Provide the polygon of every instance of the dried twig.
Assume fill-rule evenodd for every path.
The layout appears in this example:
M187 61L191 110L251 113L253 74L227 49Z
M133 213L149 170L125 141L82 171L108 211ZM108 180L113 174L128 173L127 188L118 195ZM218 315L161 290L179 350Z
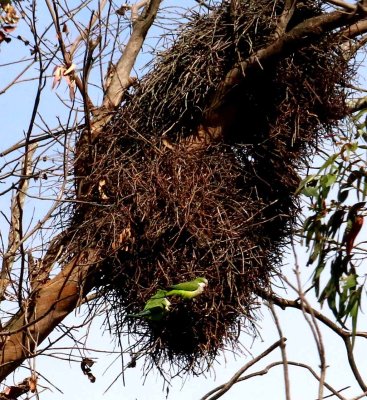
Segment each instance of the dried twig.
M289 400L291 399L289 373L287 355L286 350L286 346L284 342L283 341L280 347L282 356L284 375L284 379L285 389L286 399ZM279 320L275 311L274 307L272 303L269 303L269 307L274 319L281 340L284 340L284 338L280 324Z
M307 300L303 291L300 276L300 267L298 261L298 256L295 249L293 239L291 243L292 245L293 255L295 259L295 271L297 282L297 288L293 287L287 279L286 281L289 286L296 290L299 296L302 308L302 312L304 317L306 321L309 325L313 336L316 343L320 360L320 367L321 371L319 385L319 389L318 398L321 399L323 398L323 394L326 371L327 366L326 363L325 349L324 347L323 338L316 319L312 308ZM310 315L311 319L307 316ZM308 312L304 311L308 309Z
M258 371L239 378L236 383L242 382L257 376L262 376L266 374L273 368L277 366L283 366L283 361L278 361L280 362L275 362L270 364L263 369ZM309 365L288 360L288 365L306 369L313 375L316 380L320 381L320 377ZM331 392L333 396L335 396L341 400L348 400L340 394L344 390L348 389L350 386L337 390L332 387L332 386L325 382L324 381L324 386ZM222 384L209 392L204 396L208 396L215 393L224 388L226 384ZM324 398L332 397L330 396L325 396ZM200 400L206 399L205 397ZM211 400L213 399L208 399ZM357 399L352 399L355 400Z
M358 383L363 391L367 391L367 387L364 382L356 364L354 359L353 350L351 342L352 333L344 330L338 326L322 314L313 308L312 310L314 317L327 326L334 332L343 339L346 348L348 360L353 373ZM302 310L302 304L298 301L284 299L279 297L274 294L263 291L258 291L259 295L269 301L271 301L275 304L284 309L288 307L299 309ZM356 332L354 336L359 337L367 338L367 332ZM310 307L304 308L306 313L310 313Z
M236 383L237 383L243 373L253 365L257 363L260 360L264 358L278 347L282 345L285 342L286 338L282 338L282 339L276 342L272 345L269 348L249 362L236 372L230 380L219 389L218 388L208 393L200 399L203 400L215 400L221 397ZM215 394L212 396L210 395Z

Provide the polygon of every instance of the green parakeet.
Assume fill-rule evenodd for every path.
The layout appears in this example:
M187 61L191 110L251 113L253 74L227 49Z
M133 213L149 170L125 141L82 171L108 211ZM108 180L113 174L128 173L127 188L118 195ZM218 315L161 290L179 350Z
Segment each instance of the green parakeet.
M191 281L185 282L174 285L171 286L166 294L168 296L176 295L180 296L184 299L191 299L201 294L204 290L204 289L208 284L207 278L199 277Z
M167 291L160 289L146 302L144 309L140 312L136 314L128 314L127 317L140 318L145 318L149 320L155 321L159 321L169 312L169 308L171 304L166 297Z

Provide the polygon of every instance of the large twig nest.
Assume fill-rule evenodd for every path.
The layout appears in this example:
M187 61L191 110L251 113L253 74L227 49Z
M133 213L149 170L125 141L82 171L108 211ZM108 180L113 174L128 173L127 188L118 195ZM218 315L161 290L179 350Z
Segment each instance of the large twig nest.
M234 16L226 5L206 16L194 15L170 49L160 54L155 65L118 114L114 122L94 146L94 161L84 182L88 204L81 203L76 207L74 222L83 246L93 243L105 255L95 285L102 288L114 312L116 333L125 332L139 338L135 350L147 349L154 363L160 367L166 360L180 369L200 373L208 367L220 349L227 345L236 347L240 330L254 327L257 306L256 291L268 287L280 264L283 246L287 243L297 209L297 202L293 194L298 182L297 170L313 149L318 139L335 126L345 112L345 88L350 79L350 69L329 34L316 43L311 43L292 54L255 73L241 87L241 94L236 97L238 112L234 115L229 134L223 141L194 152L186 148L183 139L191 134L202 120L202 113L219 83L234 64L271 41L276 27L277 17L283 8L283 1L243 1ZM158 323L126 318L126 314L141 310L147 300L158 288L204 275L209 281L209 289L195 300L186 302L176 299L168 316ZM321 13L319 2L299 3L290 25ZM174 144L173 150L163 145L162 137Z

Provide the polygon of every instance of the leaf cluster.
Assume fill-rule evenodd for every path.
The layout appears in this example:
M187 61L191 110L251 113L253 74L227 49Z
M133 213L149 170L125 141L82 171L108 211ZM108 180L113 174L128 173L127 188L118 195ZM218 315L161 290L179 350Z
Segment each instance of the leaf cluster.
M356 332L358 313L361 307L363 284L358 270L362 259L360 244L356 246L355 241L362 226L364 217L367 191L367 176L365 156L366 146L363 142L365 138L365 126L355 123L357 134L353 139L344 134L334 139L335 152L328 157L315 174L309 175L301 181L297 193L301 193L310 199L310 208L311 214L304 222L302 230L302 236L309 251L308 265L314 264L313 283L318 300L322 304L326 301L338 321L343 325L350 317L352 324L352 332ZM324 273L328 266L330 275ZM326 284L322 282L328 276Z

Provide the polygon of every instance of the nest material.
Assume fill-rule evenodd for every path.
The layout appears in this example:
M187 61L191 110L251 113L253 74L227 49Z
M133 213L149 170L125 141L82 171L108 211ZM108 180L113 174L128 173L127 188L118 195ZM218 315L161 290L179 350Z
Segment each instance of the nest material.
M235 14L226 5L206 16L195 15L183 30L172 47L160 55L157 62L118 114L110 129L104 133L94 147L95 161L84 181L87 203L80 203L75 210L74 222L83 246L92 243L100 249L105 258L96 277L96 287L103 287L115 317L115 328L118 333L125 332L138 338L135 351L147 350L154 364L160 366L166 361L182 370L200 373L209 366L219 351L228 345L237 348L239 332L247 327L255 331L257 290L269 287L271 278L280 264L283 246L287 243L297 210L297 200L292 196L298 183L297 170L322 135L337 126L337 122L345 113L346 84L350 81L351 71L329 35L252 75L242 84L238 112L232 123L229 135L222 142L194 153L179 145L171 150L162 145L162 134L176 144L189 136L202 120L202 113L218 84L233 65L272 40L278 14L283 8L283 1L243 1ZM156 323L126 318L126 314L139 311L156 289L204 275L209 280L209 289L194 301L174 300L172 310L163 321ZM321 12L320 3L310 1L299 5L290 24L295 24Z

